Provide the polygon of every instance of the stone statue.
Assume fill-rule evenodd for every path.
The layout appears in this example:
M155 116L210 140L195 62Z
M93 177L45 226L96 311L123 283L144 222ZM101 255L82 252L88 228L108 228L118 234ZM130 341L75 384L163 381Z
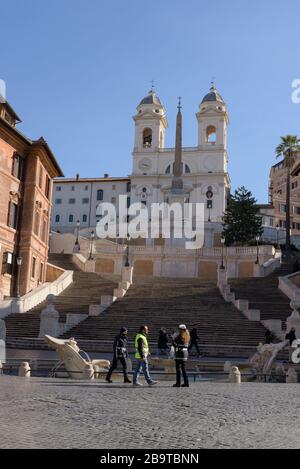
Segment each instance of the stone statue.
M249 362L252 370L257 376L261 375L265 375L269 376L271 372L274 363L279 352L281 351L288 345L289 341L285 340L285 341L275 344L262 344L260 343L254 356L250 358Z
M52 337L48 335L45 335L45 340L50 347L56 350L71 379L93 379L95 373L99 373L99 371L107 371L111 363L107 360L90 360L88 356L85 358L80 355L80 350L74 338L65 340ZM91 368L94 373L91 373Z
M47 334L56 337L60 336L59 323L59 312L55 308L55 295L48 295L46 300L47 304L46 308L42 310L40 320L40 328L39 337L42 338Z
M6 340L6 325L4 320L0 319L0 341L1 339L4 343Z

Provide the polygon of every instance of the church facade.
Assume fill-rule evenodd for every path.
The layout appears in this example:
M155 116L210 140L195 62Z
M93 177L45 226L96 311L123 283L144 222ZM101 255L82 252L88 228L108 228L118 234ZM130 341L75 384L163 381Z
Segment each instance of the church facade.
M230 190L230 178L228 172L227 129L229 122L229 118L226 104L213 84L208 92L201 101L196 117L198 124L198 146L188 148L182 146L182 178L184 186L189 195L189 202L196 203L203 203L205 212L205 245L209 247L220 244L221 223ZM103 199L117 205L119 195L126 195L129 203L139 202L150 208L152 203L161 203L166 201L166 194L172 183L175 159L175 148L165 148L165 137L168 126L168 122L166 110L157 94L152 88L146 97L142 99L133 118L134 122L134 145L132 157L132 172L126 183L126 191L122 190L121 186L108 179L94 178L93 183L94 191L102 191ZM66 192L64 200L56 195L64 180L55 180L54 188L52 231L73 232L81 221L83 211L92 214L90 226L85 223L82 227L86 230L95 227L97 221L98 205L102 203L97 194L90 193L87 197L81 197L80 192L84 181L78 177L66 180L63 185ZM140 240L139 243L151 244L153 240ZM73 194L68 194L68 184ZM114 194L110 193L114 186ZM67 201L72 201L71 206ZM112 187L108 186L111 181Z

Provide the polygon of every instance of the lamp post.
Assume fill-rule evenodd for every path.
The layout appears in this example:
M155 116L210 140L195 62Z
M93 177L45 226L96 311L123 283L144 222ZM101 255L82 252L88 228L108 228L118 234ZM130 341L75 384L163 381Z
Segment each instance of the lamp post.
M95 236L95 232L93 230L90 235L90 252L88 260L93 260L93 249Z
M77 226L76 231L77 229L76 234L77 232L76 237L75 245L76 251L80 251L79 236L80 222L78 219L76 225Z
M222 259L220 269L223 270L225 269L224 262L224 249L225 241L225 237L221 237L222 249Z
M278 224L277 224L276 228L277 240L277 249L279 249L279 232L280 228Z
M23 260L21 256L18 256L17 259L17 273L16 290L16 296L18 300L20 297L20 272L22 263L22 259Z
M208 217L208 221L210 224L211 220L211 208L209 205L208 211L209 210Z
M257 255L256 264L259 265L259 246L260 236L256 236L257 250Z
M127 238L126 251L126 258L125 267L130 267L129 260L129 246L130 236L131 235L127 234Z

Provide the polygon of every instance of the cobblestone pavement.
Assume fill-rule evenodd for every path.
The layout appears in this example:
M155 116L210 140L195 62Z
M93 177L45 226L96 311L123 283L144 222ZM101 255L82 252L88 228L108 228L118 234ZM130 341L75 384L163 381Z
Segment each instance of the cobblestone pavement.
M0 448L86 448L111 449L116 448L173 449L226 448L300 448L300 411L299 385L271 384L244 384L240 386L221 383L195 383L188 389L175 389L165 382L152 388L145 387L137 389L119 384L108 385L100 382L75 382L70 380L28 379L0 376L0 387L2 400L0 408Z

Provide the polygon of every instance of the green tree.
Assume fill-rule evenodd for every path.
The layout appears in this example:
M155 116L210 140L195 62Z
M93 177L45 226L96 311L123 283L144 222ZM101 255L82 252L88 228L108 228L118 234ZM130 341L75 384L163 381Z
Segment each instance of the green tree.
M262 219L259 215L259 208L257 205L256 199L252 196L252 193L243 186L237 189L234 194L230 196L227 208L224 214L223 221L223 235L225 238L226 245L236 244L240 244L244 245L255 239L256 237L261 235L263 231L262 224Z
M291 187L291 171L294 165L295 161L296 155L300 153L300 142L299 138L295 135L288 135L281 138L281 143L277 146L275 151L276 155L276 158L283 158L283 162L286 169L287 178L286 179L286 251L290 251L291 247L290 235L291 223L291 199L290 195Z

